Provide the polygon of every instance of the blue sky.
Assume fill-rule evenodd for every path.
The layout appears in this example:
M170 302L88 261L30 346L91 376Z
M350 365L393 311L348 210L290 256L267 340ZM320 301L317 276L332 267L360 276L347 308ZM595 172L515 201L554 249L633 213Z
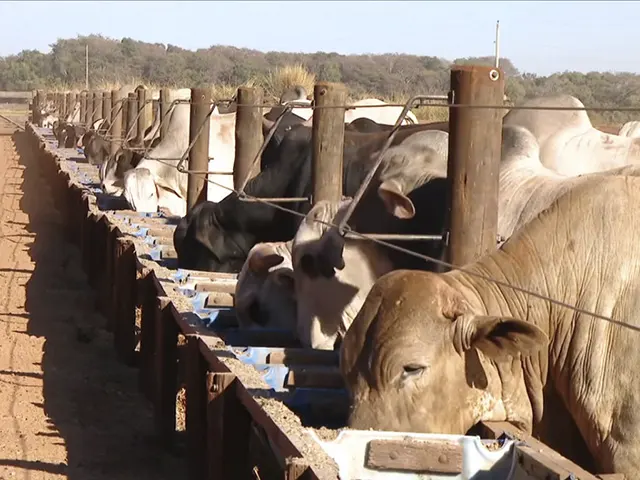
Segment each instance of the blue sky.
M458 57L494 55L495 20L500 20L501 56L509 57L520 70L546 75L558 71L628 71L640 73L640 27L640 2L507 2L432 2L408 1L373 2L360 1L302 2L289 1L223 2L152 1L140 2L79 2L38 2L32 1L0 2L0 56L17 53L24 49L36 49L47 53L57 38L69 38L94 33L117 39L128 37L149 42L170 43L188 49L205 48L217 43L268 51L332 51L344 54L396 52L444 57L450 60ZM235 23L250 12L241 23Z

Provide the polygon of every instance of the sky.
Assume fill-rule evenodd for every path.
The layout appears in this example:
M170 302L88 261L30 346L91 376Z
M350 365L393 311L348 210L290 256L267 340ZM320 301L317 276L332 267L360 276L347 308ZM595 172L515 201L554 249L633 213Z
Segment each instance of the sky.
M461 57L494 55L495 21L500 20L500 56L509 58L519 70L544 75L565 71L623 71L640 73L640 54L636 51L640 45L640 2L541 2L490 2L374 1L282 2L258 1L251 2L123 1L105 2L24 1L0 1L0 56L15 54L24 49L36 49L46 53L58 38L74 38L78 35L98 34L117 39L128 37L142 41L175 45L192 50L219 44L267 51L361 53L402 53L442 57L451 60Z

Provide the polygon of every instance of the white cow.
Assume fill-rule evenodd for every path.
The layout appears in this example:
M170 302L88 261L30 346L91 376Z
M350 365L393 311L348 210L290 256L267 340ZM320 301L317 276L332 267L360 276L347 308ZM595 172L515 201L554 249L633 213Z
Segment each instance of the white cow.
M177 171L178 160L188 148L189 138L190 106L187 102L176 105L171 114L165 138L154 148L150 150L135 168L125 173L123 195L136 211L156 211L160 207L166 208L173 215L182 216L186 215L187 174ZM227 190L209 182L207 186L207 199L216 202L227 196L233 186L233 165L235 157L235 113L219 114L216 107L210 118L209 137L209 170L222 173L209 175L209 180L228 186ZM181 89L173 92L172 101L178 99L189 100L191 89ZM187 160L183 165L187 169Z
M256 244L249 252L246 260L238 276L234 299L234 308L239 326L247 329L267 327L285 329L296 332L296 309L293 273L291 258L292 241L286 242L269 242Z
M186 215L186 200L188 179L187 174L178 172L176 168L179 160L173 160L181 157L188 147L189 141L190 104L177 104L171 113L166 137L154 148L148 152L140 163L133 169L125 173L123 195L135 211L156 211L161 207L166 209L173 215L182 216ZM217 173L208 175L207 201L219 202L233 190L233 167L235 159L235 128L236 112L221 114L216 106L210 118L209 137L209 160L208 170ZM179 89L171 99L190 99L190 89ZM291 112L304 119L310 109L296 106ZM183 167L187 168L186 160ZM165 159L160 161L152 159Z
M636 138L640 137L640 121L629 121L624 124L621 128L618 134L619 136L624 137Z
M606 170L627 165L640 163L640 139L631 138L608 134L594 128L585 110L563 111L535 110L518 109L510 111L503 119L503 125L512 125L525 127L533 134L540 148L540 158L543 165L563 175L572 176ZM542 97L525 102L522 106L584 108L583 102L569 95L559 95L550 97Z
M367 98L352 103L356 108L346 110L344 116L346 125L359 118L368 118L380 124L389 125L394 125L403 110L403 107L395 106L386 106L386 102L373 98ZM419 123L413 112L409 111L401 123L402 125L417 124ZM303 125L312 126L312 116L311 115ZM374 107L366 107L370 105L374 105ZM380 107L375 107L376 104Z

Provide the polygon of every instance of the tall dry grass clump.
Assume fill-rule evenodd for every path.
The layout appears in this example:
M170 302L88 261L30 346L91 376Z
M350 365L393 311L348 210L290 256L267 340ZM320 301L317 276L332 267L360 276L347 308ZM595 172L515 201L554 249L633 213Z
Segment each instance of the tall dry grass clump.
M265 99L272 97L273 100L279 100L282 94L287 90L299 85L305 88L308 94L312 96L314 86L316 82L316 75L309 71L301 64L295 64L291 65L286 65L282 67L278 67L274 70L269 71L261 80L261 85L264 91Z
M233 85L225 83L219 84L211 84L211 96L212 100L222 100L234 98L237 92L238 88L243 87L259 87L259 80L255 78L251 78L239 85Z

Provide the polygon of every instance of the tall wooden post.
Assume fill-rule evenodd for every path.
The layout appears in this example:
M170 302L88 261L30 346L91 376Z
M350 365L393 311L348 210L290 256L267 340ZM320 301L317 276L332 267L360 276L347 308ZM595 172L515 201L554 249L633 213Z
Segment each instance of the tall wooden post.
M126 102L120 90L111 90L111 101L112 107L110 119L111 125L111 130L110 155L114 156L122 143L123 106Z
M161 125L159 135L161 141L165 138L169 122L165 119L169 111L171 103L171 96L169 88L162 88L160 91L160 112L159 110Z
M206 172L208 170L209 130L210 118L207 116L210 109L211 94L210 89L204 88L191 88L191 94L189 144L196 140L189 154L188 167L190 171ZM188 175L187 204L187 213L197 204L206 200L207 196L207 175L200 173ZM199 135L198 133L204 121L204 125Z
M135 143L140 145L143 143L144 133L147 127L147 117L146 115L147 105L145 105L146 99L146 95L147 91L143 88L139 88L137 91L137 104L136 115L138 115L137 124L137 128L135 138Z
M80 93L80 122L83 126L87 124L87 93L88 92L84 91Z
M239 87L237 91L237 105L235 135L235 157L233 171L233 175L234 189L239 190L245 181L256 175L260 172L260 163L256 165L255 169L251 170L252 163L263 142L262 127L262 107L241 106L244 105L262 105L262 92L256 88L244 87Z
M102 94L102 107L101 118L102 118L111 125L111 115L112 103L111 92L105 91Z
M136 133L136 122L135 122L138 109L138 100L137 93L128 93L127 110L126 118L125 135L125 144L127 144L131 141L135 139Z
M75 104L75 95L71 93L67 93L66 96L66 101L65 99L66 105L64 119L66 120L73 111Z
M102 92L93 92L93 105L94 111L92 120L92 124L105 117L102 116L103 104L103 97Z
M453 106L450 110L449 131L448 178L451 186L450 199L448 261L458 267L473 261L496 248L497 237L499 165L501 152L502 118L502 109L479 109ZM451 72L451 88L454 104L469 105L503 105L504 93L504 72L494 67L468 65L454 66Z
M94 93L93 91L89 91L87 95L87 127L89 128L91 127L93 123L94 107Z
M59 122L63 122L65 117L66 117L67 105L67 98L65 93L63 92L64 93L60 93L59 104L60 106L58 114Z
M332 83L317 83L314 88L314 101L317 108L313 111L312 136L312 158L313 204L323 200L340 202L342 195L342 182L344 135L344 118L347 95L346 87L342 84ZM342 108L324 108L322 107L343 106Z

